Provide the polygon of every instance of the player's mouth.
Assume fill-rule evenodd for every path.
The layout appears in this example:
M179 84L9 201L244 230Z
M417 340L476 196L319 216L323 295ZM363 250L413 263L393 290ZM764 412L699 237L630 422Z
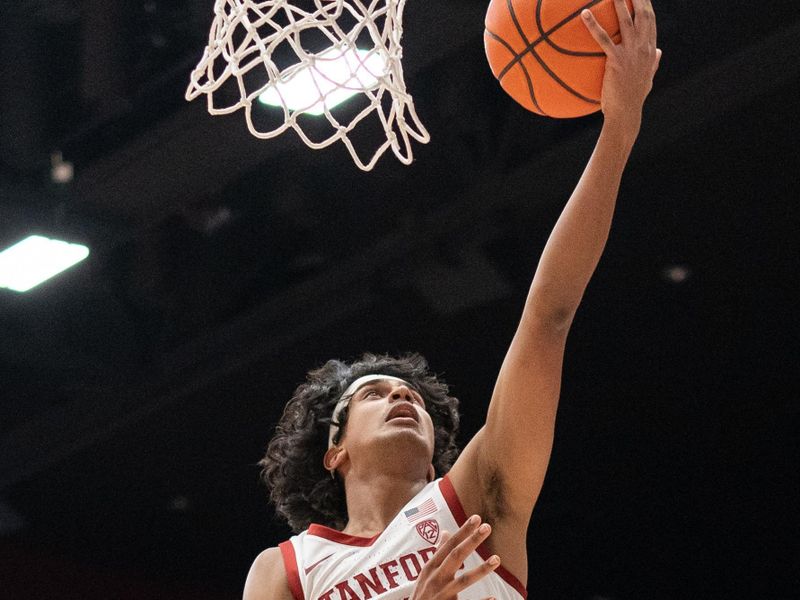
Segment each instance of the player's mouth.
M413 405L406 403L402 403L400 404L396 404L389 412L386 418L386 422L393 421L397 421L399 425L400 421L418 423L419 417Z

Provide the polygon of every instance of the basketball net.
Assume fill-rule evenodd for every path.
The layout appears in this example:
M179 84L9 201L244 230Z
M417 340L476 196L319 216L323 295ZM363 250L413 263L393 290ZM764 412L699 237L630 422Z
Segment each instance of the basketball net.
M209 113L213 115L229 114L243 107L249 132L260 139L274 138L291 127L310 148L321 149L341 140L359 168L369 172L388 148L403 164L410 164L413 159L411 139L425 144L431 138L416 114L412 98L406 91L401 61L402 11L406 0L216 0L208 44L200 61L192 73L185 96L188 101L206 93ZM357 151L349 136L363 120L377 117L386 139L371 153ZM258 111L282 111L283 121L267 127L259 126ZM357 112L347 105L335 106L352 94L363 94ZM323 139L312 140L308 132L318 134L321 128L325 130ZM331 128L322 128L320 122L324 117Z

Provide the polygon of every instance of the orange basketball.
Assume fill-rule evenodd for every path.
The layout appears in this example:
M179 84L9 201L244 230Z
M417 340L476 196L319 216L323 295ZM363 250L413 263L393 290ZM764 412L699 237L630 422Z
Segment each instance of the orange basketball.
M600 47L591 35L580 16L582 10L588 8L617 44L620 40L619 27L613 0L491 0L486 16L484 38L486 53L492 71L504 90L521 105L530 111L551 117L566 118L582 116L599 110L602 84L606 58ZM633 13L631 0L626 0L629 10Z

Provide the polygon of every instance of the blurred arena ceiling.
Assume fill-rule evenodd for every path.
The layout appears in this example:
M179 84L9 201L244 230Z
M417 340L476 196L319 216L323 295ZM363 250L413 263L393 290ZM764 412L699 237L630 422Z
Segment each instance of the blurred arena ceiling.
M361 351L421 350L452 384L465 405L465 434L476 428L543 242L590 152L600 120L552 121L526 113L502 93L482 57L483 1L408 2L404 38L406 82L432 138L408 168L386 155L371 174L358 171L343 148L309 151L291 132L268 142L250 137L240 114L210 118L203 102L185 103L182 93L207 37L212 1L65 1L3 3L0 11L0 246L36 230L88 243L92 259L25 296L0 290L0 366L5 402L0 404L0 500L16 526L0 530L6 546L36 558L45 554L142 579L192 581L198 572L223 597L234 597L256 550L279 541L287 531L270 520L253 466L289 394L308 369L331 357L351 358ZM676 597L706 576L708 597L733 597L722 564L774 579L778 597L797 581L786 574L799 557L785 548L798 525L785 517L799 484L789 482L797 448L797 408L789 373L796 369L796 332L787 318L796 299L796 263L786 253L798 226L795 106L798 88L800 22L791 3L770 3L770 9L683 1L656 4L664 58L624 187L611 242L571 336L556 454L538 512L531 594L550 598L643 593L653 581L673 585L647 597ZM743 524L741 538L762 545L772 564L762 566L719 530L746 513L761 520L762 534ZM75 166L74 181L59 184L51 179L54 152ZM768 505L738 490L739 477L757 482L772 498ZM717 547L718 561L687 565L702 543ZM686 268L690 278L680 285L661 274L675 264ZM650 533L668 549L669 559L642 542ZM618 555L619 572L609 572L603 553ZM665 520L661 526L650 517L656 497ZM681 486L699 491L689 498L675 491ZM632 576L649 559L651 572ZM685 582L669 579L682 569Z

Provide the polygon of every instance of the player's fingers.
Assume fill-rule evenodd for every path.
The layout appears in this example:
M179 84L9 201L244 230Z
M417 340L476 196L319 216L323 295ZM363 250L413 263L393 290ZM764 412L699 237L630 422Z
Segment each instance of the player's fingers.
M484 523L462 541L445 556L441 566L441 571L448 575L455 574L464 561L491 533L491 527L488 523Z
M425 566L429 570L436 568L441 564L452 551L455 548L464 540L468 538L472 533L478 529L480 522L480 517L473 515L453 534L447 533L447 538L442 541L433 556Z
M646 6L647 0L630 0L633 7L633 16L635 23L639 15Z
M448 587L448 593L457 594L485 577L496 569L500 564L500 559L498 555L494 555L480 565L455 577L453 581Z
M636 28L639 29L651 45L655 47L657 34L656 27L656 22L655 13L650 0L633 0Z
M648 1L648 5L647 10L649 11L652 31L651 36L653 45L656 45L657 41L657 22L656 15L651 3Z
M632 30L634 24L632 16L626 4L625 0L614 0L614 4L623 40L625 39L625 32L628 32Z
M581 13L581 15L587 28L592 36L606 54L607 55L611 54L614 50L614 43L603 27L599 24L590 10L584 9Z

